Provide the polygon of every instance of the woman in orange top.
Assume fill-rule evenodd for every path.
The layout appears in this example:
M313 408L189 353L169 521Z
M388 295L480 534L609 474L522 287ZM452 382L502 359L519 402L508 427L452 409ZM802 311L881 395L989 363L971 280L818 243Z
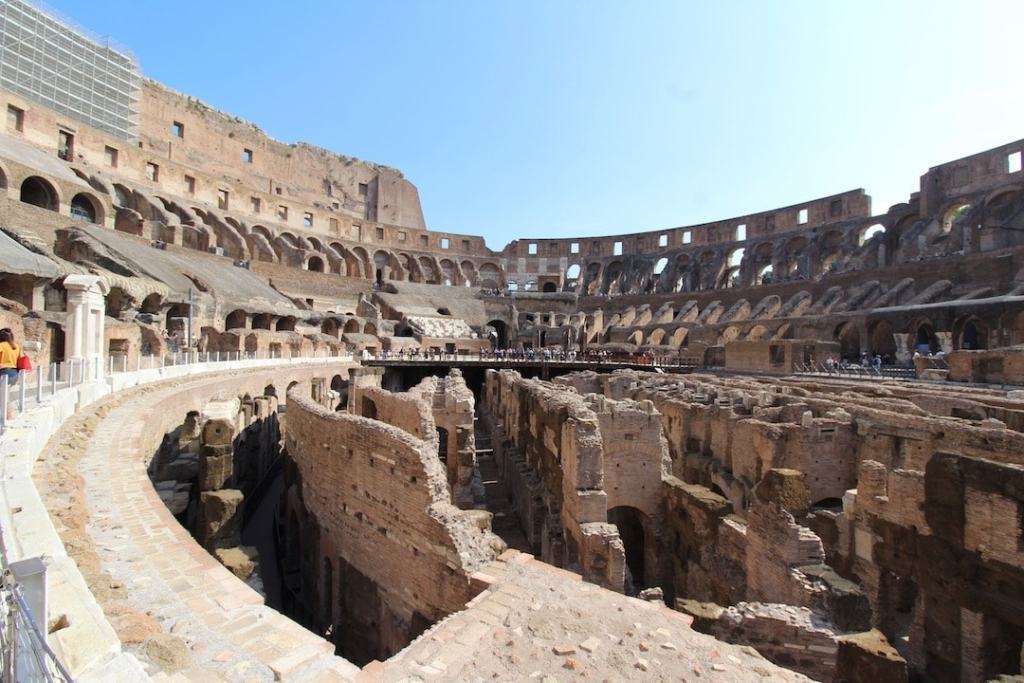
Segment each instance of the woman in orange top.
M0 376L7 375L9 385L15 383L18 379L17 361L21 353L20 347L15 344L13 332L9 328L0 329Z

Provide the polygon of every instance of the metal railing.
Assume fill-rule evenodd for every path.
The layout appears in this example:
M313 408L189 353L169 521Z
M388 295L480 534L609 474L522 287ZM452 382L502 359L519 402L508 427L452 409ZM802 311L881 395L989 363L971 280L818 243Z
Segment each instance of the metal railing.
M868 379L897 378L911 379L917 377L914 368L892 365L885 365L878 367L873 365L865 366L853 363L837 363L830 366L822 362L814 362L802 363L796 362L793 367L797 374L825 375L834 377Z
M21 584L8 567L0 580L0 660L2 664L0 680L16 683L73 683L72 677L48 644L44 634L45 624L36 618L25 597Z
M72 683L73 679L47 642L46 567L39 557L10 562L4 525L0 519L0 649L0 683ZM12 383L6 373L0 375L0 435L7 429L9 418L20 416L34 405L44 405L60 391L77 387L88 382L107 380L119 374L179 366L200 365L250 360L352 360L351 353L326 350L307 356L285 357L276 349L263 352L177 352L162 356L136 356L131 363L126 356L69 361L38 366L34 371L21 371Z
M235 361L286 359L279 350L270 350L262 352L218 352L178 351L162 355L136 355L131 361L127 354L112 355L105 359L75 359L49 364L44 372L44 365L37 365L33 371L19 371L17 379L12 381L6 374L0 375L0 435L6 430L10 418L22 415L31 405L37 405L54 396L58 390L74 387L90 381L98 381L117 374L171 367ZM332 358L343 359L352 357L349 353L326 350L307 357L328 359Z

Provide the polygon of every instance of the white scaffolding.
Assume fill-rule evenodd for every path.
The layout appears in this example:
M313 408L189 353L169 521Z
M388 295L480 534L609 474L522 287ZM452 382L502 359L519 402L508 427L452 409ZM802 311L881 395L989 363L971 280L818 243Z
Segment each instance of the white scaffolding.
M0 0L0 86L49 108L118 137L133 141L137 140L139 95L141 75L137 61L127 50L113 47L109 40L96 40L50 11L23 0Z

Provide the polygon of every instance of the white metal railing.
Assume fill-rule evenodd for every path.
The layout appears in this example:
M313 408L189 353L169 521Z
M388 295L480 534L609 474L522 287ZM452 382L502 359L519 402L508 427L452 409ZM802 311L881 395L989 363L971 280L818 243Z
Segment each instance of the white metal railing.
M6 430L12 417L20 416L33 405L39 405L62 389L75 387L90 381L97 381L120 374L138 371L162 369L172 367L252 360L290 360L275 350L261 352L212 352L178 351L158 356L137 354L131 362L127 354L110 355L105 362L101 359L74 359L57 363L50 363L44 372L43 365L37 365L34 371L20 371L16 380L10 380L6 374L0 376L0 435ZM330 360L351 360L351 353L327 350L302 358Z
M99 392L77 393L72 412L76 412L100 395L174 376L244 367L239 361L256 361L254 367L262 366L261 361L283 366L315 362L352 361L352 354L328 350L309 356L284 357L277 350L263 353L243 352L178 352L163 356L137 356L132 363L125 357L72 361L38 366L34 371L21 371L14 382L10 382L6 373L0 375L0 438L8 428L23 426L18 418L27 412L25 427L33 427L31 413L34 407L45 408L54 401L59 401L68 389L78 392L87 383L99 384ZM73 679L47 642L46 567L39 556L13 561L9 541L14 539L0 514L0 681L16 683L71 683ZM59 423L47 422L47 429L56 429Z
M43 633L46 624L38 616L29 604L22 583L10 568L6 568L0 580L0 665L0 680L18 683L74 683L71 675L50 647Z

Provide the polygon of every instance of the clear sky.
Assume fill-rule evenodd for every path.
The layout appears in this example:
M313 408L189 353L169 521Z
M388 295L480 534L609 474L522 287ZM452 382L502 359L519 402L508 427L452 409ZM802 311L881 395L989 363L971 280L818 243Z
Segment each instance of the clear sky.
M494 249L517 237L559 237L653 230L729 218L863 186L872 197L876 214L909 196L928 167L1024 137L1024 91L1021 86L1024 2L926 0L634 2L612 1L391 0L264 2L257 0L49 0L49 5L94 33L111 37L135 52L146 75L253 122L280 141L303 141L399 168L418 186L428 228L482 235Z

